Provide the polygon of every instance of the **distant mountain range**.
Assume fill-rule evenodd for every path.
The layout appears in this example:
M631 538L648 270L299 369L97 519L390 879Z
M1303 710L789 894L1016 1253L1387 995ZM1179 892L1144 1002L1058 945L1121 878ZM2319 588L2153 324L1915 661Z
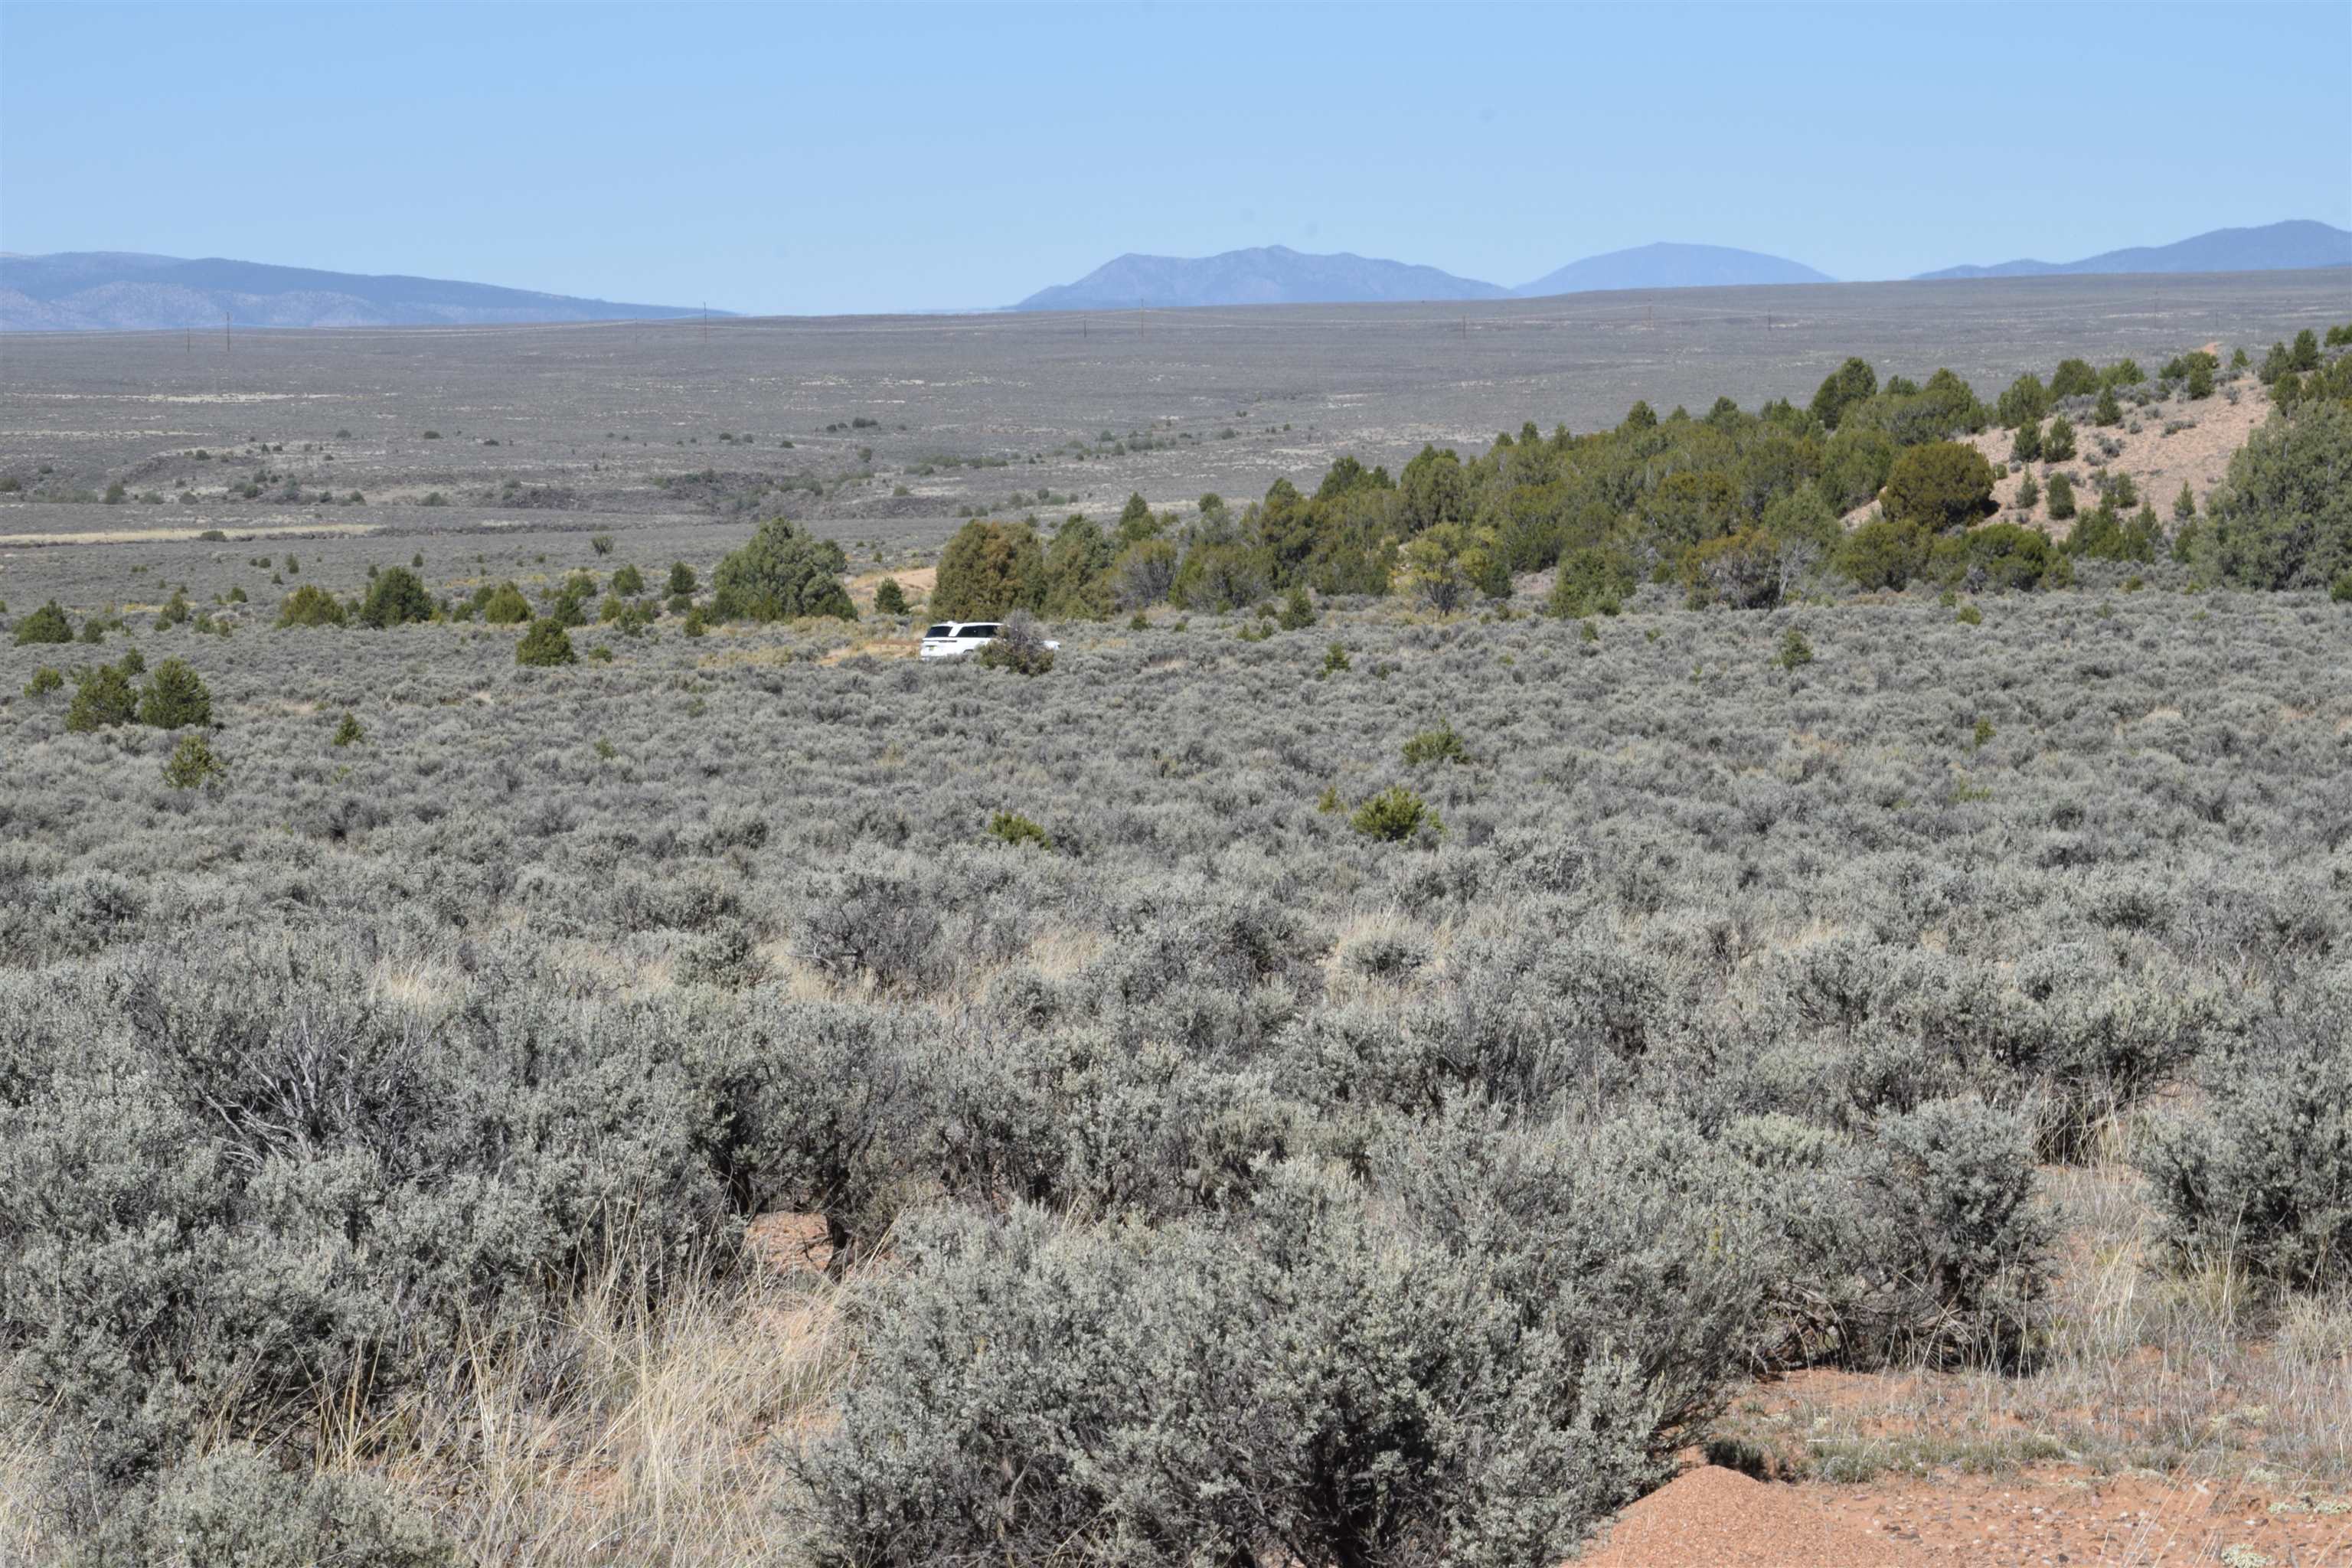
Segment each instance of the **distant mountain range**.
M1482 300L1507 298L1509 291L1492 284L1456 277L1436 268L1343 253L1314 256L1276 246L1234 250L1198 259L1131 254L1120 256L1072 283L1045 288L1012 307L1018 310L1061 310L1257 304Z
M1016 310L1096 310L1248 304L1486 300L1543 297L1597 290L1822 283L1835 280L1809 266L1780 257L1717 246L1659 243L1581 258L1515 289L1455 276L1433 268L1348 254L1308 255L1278 246L1236 250L1198 259L1126 254L1070 284L1045 289L1010 308ZM2163 247L2116 250L2066 264L2021 259L1990 267L1959 267L1920 275L1922 280L2061 274L2265 270L2352 265L2352 233L2313 220L2295 220L2260 227L2217 230Z
M0 331L152 330L219 326L226 313L238 325L252 327L332 327L536 323L672 319L700 314L699 309L613 302L466 282L403 276L369 276L215 258L194 259L123 252L75 252L39 256L0 256Z
M2023 258L1989 266L1960 266L1919 275L1922 279L1937 279L2085 274L2208 272L2318 268L2352 265L2352 233L2314 220L2292 220L2257 227L2215 229L2167 246L2119 249L2063 264Z
M1831 281L1825 274L1785 258L1717 247L1663 243L1584 258L1516 289L1448 274L1438 268L1343 253L1316 256L1278 246L1235 250L1198 259L1126 254L1070 284L1044 289L1011 308L1016 310L1097 310L1221 305L1494 300L1615 289Z

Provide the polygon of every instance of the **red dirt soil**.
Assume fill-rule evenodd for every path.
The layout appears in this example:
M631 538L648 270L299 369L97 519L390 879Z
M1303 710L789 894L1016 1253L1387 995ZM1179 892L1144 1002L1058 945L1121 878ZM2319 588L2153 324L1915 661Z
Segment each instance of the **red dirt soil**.
M2149 1477L2101 1477L2062 1465L2004 1478L1967 1477L1857 1486L1764 1483L1720 1468L1697 1467L1631 1508L1578 1560L1573 1568L2172 1568L2242 1563L2253 1568L2352 1568L2352 1516L2315 1513L2294 1497L2220 1490Z

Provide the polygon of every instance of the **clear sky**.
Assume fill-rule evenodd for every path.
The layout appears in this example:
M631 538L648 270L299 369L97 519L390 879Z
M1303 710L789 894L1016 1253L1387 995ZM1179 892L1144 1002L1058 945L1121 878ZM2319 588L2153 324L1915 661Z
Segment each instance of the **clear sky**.
M1667 238L1780 253L1849 279L2030 255L2054 260L2295 216L2352 227L2352 0L2295 5L2024 4L1669 6L709 5L114 5L0 4L0 250L124 249L454 278L622 300L778 313L1002 305L1130 250L1191 256L1261 243L1390 257L1514 286L1580 256Z

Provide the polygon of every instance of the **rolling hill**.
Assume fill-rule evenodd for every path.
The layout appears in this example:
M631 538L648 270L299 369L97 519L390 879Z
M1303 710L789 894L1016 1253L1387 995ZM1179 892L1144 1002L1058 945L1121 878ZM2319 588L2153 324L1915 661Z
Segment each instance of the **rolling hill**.
M0 256L0 331L44 331L151 330L219 326L226 313L240 325L257 327L329 327L535 323L669 319L700 314L698 309L613 302L468 282L394 275L362 275L216 258L192 259L123 252L71 252L43 256Z
M2291 220L2257 227L2215 229L2165 246L2124 248L2060 264L2024 258L1987 266L1964 265L1918 275L1921 280L2054 275L2251 271L2305 268L2352 265L2352 233L2315 220Z

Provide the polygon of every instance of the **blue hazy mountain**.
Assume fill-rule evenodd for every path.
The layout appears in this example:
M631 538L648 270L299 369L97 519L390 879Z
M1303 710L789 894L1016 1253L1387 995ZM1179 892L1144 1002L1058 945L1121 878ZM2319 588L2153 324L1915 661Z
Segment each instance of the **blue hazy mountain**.
M352 327L402 325L506 324L672 319L700 314L699 309L607 301L461 281L394 275L362 275L217 258L192 259L124 252L73 252L42 256L0 256L0 331L146 330L218 326L226 313L241 325L256 327Z
M1604 290L1832 282L1830 276L1793 260L1761 253L1718 246L1661 242L1581 258L1510 291L1517 297L1527 298Z
M1494 284L1456 277L1437 268L1348 254L1313 255L1274 245L1193 258L1129 254L1119 257L1071 283L1043 289L1012 308L1018 310L1066 310L1257 304L1485 300L1506 298L1508 291Z
M2069 262L2053 263L2026 258L1986 266L1960 266L1919 275L1924 280L2050 275L2249 271L2305 268L2352 265L2352 233L2315 220L2291 220L2262 226L2217 229L2165 246L2118 249Z

